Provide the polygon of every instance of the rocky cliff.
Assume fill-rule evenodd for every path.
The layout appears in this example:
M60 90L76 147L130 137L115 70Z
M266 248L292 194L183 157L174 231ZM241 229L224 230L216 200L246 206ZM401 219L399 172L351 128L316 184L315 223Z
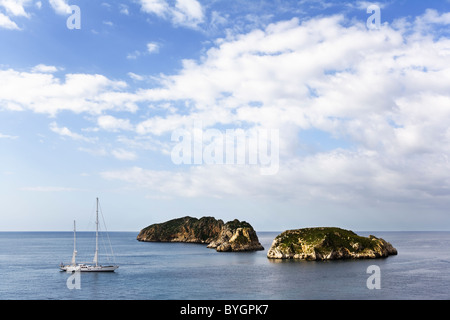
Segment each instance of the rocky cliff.
M183 217L158 224L154 224L142 229L137 237L137 240L151 242L179 242L202 243L208 244L208 248L215 248L218 252L231 251L245 251L264 250L259 241L255 231L251 225L244 221L235 220L225 223L212 217L203 217L199 219L191 217Z
M154 224L142 229L137 237L137 240L151 242L181 242L204 243L209 243L217 238L221 231L224 225L223 220L217 220L212 217L204 217L200 219L189 217L185 217L181 218L175 219L162 223Z
M219 235L216 240L212 241L208 246L208 248L214 248L218 251L222 252L231 251L249 251L264 250L263 246L259 242L256 232L250 224L244 221L240 222L240 221L236 219L226 223L223 227Z
M379 258L397 254L397 250L389 243L382 239L374 236L365 237L359 236L351 231L338 228L304 228L306 229L289 230L282 233L275 238L266 256L271 259L291 259L314 260L360 259Z

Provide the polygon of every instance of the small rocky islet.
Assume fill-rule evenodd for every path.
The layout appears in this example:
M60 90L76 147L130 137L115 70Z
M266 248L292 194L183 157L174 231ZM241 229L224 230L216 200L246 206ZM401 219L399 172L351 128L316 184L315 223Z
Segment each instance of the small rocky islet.
M317 227L292 230L288 230L282 233L275 238L267 254L268 259L295 259L315 261L351 259L367 259L384 258L393 255L397 255L397 251L391 244L380 238L374 236L364 237L358 235L351 231L332 227Z
M137 241L152 242L177 242L198 243L207 244L207 248L212 248L219 252L226 252L230 251L235 252L264 250L258 239L256 232L250 224L244 221L235 220L224 223L223 220L218 220L213 217L203 217L199 219L187 216L186 217L175 219L162 223L151 225L141 230L137 237Z
M267 253L267 259L295 259L313 261L352 259L369 259L382 258L397 254L397 250L389 243L372 235L365 237L360 236L351 231L334 227L316 227L291 230L284 231L276 237ZM137 237L137 241L148 242L178 242L207 244L207 248L212 248L219 252L243 252L264 250L253 227L247 222L236 219L225 223L221 220L213 217L203 217L199 219L187 216L161 223L151 225L141 230Z

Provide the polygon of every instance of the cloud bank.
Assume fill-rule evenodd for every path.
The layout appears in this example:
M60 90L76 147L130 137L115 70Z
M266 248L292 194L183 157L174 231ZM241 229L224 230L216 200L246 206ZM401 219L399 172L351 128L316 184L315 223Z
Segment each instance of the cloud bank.
M126 141L131 150L118 148L112 153L117 159L132 161L137 159L146 138L158 146L147 149L159 150L169 163L170 133L178 128L189 128L194 121L202 121L205 128L271 128L280 130L280 166L278 174L271 176L260 176L258 168L234 165L173 167L162 170L144 165L101 172L104 179L122 181L162 196L185 197L249 197L299 201L323 201L348 205L380 203L441 209L448 207L450 196L450 128L450 94L448 88L450 81L450 40L445 37L434 37L435 27L449 25L448 14L430 10L412 20L399 20L378 30L367 30L365 21L351 23L342 15L282 21L245 33L231 33L215 42L198 60L184 60L182 69L178 73L153 77L158 85L131 90L125 81L109 79L103 75L67 74L61 79L52 74L53 68L37 68L32 72L21 72L10 69L0 71L0 109L12 111L31 111L57 117L58 113L64 111L91 115L97 131L117 134L117 141ZM141 11L168 19L176 25L196 26L204 20L203 8L194 0L177 1L172 5L162 0L140 0ZM53 132L83 142L92 142L55 122L49 127ZM134 80L145 78L130 72ZM320 135L321 139L311 139L309 135ZM128 132L127 140L121 135Z

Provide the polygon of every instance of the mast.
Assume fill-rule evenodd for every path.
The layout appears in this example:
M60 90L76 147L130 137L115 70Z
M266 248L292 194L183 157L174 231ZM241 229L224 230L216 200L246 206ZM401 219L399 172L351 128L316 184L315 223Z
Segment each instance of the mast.
M71 263L74 267L76 264L76 257L77 253L76 246L76 223L74 219L74 249Z
M94 260L95 266L98 266L98 223L99 225L98 216L98 203L99 201L97 196L96 201L96 247L95 251Z

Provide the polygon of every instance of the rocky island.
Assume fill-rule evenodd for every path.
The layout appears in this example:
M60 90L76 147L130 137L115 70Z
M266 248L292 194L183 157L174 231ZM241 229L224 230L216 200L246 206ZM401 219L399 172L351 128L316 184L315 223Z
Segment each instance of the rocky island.
M374 236L364 237L358 235L351 231L338 228L332 228L320 227L318 228L308 228L286 231L277 236L274 240L271 247L268 251L267 256L270 259L290 259L313 260L313 261L322 260L353 259L369 259L386 257L390 255L397 255L397 251L391 244L380 238Z
M175 219L162 223L151 225L141 230L137 237L137 241L152 242L178 242L199 243L208 244L207 248L214 248L217 252L238 251L248 251L265 250L259 242L256 232L250 224L244 221L235 220L225 223L212 217L203 217L199 219L187 216L182 218Z

